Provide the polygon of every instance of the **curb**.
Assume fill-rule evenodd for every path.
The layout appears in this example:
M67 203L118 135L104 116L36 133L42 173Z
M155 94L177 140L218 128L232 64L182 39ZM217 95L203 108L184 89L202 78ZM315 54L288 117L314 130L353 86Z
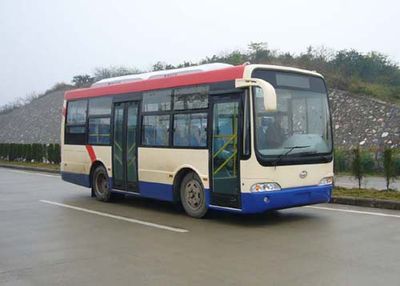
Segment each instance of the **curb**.
M41 172L49 173L54 174L60 174L60 171L51 169L36 167L31 167L15 165L1 164L0 163L0 167L5 168L13 169L30 171Z
M400 201L392 201L388 200L372 199L363 198L347 197L332 197L330 203L332 203L350 205L366 207L378 208L396 210L400 210Z

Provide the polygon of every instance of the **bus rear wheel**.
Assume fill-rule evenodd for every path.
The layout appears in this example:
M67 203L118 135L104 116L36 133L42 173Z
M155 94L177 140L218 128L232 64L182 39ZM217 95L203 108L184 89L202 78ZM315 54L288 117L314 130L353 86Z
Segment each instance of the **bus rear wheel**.
M193 173L188 173L183 179L180 188L180 196L183 208L188 215L195 218L200 218L204 217L207 211L206 199L204 189L199 177Z
M110 188L109 179L106 169L102 166L98 166L93 173L92 180L92 188L95 195L98 200L106 202L111 200L111 192Z

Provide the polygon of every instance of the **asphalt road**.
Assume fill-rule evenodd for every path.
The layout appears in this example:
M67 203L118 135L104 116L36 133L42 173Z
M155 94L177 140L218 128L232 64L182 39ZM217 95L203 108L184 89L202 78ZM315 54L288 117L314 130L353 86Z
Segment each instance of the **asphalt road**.
M315 207L303 207L255 216L244 216L212 212L208 218L200 220L190 218L170 204L135 198L120 200L115 203L101 203L90 197L89 190L60 181L59 176L0 168L0 285L208 285L400 285L400 212L326 204Z

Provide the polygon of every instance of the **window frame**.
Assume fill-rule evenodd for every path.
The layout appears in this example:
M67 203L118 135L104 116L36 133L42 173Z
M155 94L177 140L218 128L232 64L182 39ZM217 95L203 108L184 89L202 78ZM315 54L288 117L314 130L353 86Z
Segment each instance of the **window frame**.
M209 108L205 109L197 109L193 112L192 108L184 111L185 112L175 112L172 116L173 120L172 129L172 148L183 149L208 149L209 143L208 141L209 121L210 112L209 114ZM203 146L194 146L186 145L178 146L174 145L175 124L175 115L190 115L192 114L205 114L206 116L206 122L207 124L205 132L206 136L206 144Z
M100 96L102 97L88 98L87 113L88 118L87 119L90 117L111 117L113 109L113 97L111 96ZM108 113L104 113L90 114L90 102L92 101L101 100L101 99L105 100L106 99L110 100L110 112Z
M66 106L66 110L64 126L64 142L62 142L66 145L85 145L87 144L88 134L88 106L89 102L87 98L83 99L82 99L67 101ZM71 102L76 102L78 101L86 101L86 114L85 123L72 124L68 124L68 120L69 106ZM75 134L73 133L69 133L68 130L69 127L84 127L84 133L79 133ZM73 136L72 138L70 137Z
M141 116L143 114L157 113L155 114L162 113L171 113L172 110L173 112L174 94L175 89L169 88L166 89L151 90L147 91L141 93L141 108L140 112ZM169 107L171 107L167 110L146 111L144 111L144 109L146 105L144 102L144 98L146 94L153 93L160 93L165 92L167 95L168 91L170 91L168 95L170 100L170 104Z
M140 122L139 123L140 132L139 137L140 135L138 147L151 148L171 148L171 135L172 121L173 101L174 89L170 88L165 89L151 90L151 92L161 92L170 90L170 109L168 110L150 111L144 111L144 93L141 93L141 105L139 113ZM152 145L144 144L143 140L144 130L143 125L145 116L156 116L159 115L168 115L169 117L169 125L167 130L168 134L168 144L166 145Z
M303 157L294 157L284 158L276 164L277 155L271 158L267 158L261 154L258 150L257 143L257 132L256 128L253 129L253 133L252 135L254 142L253 146L257 161L262 166L266 166L268 167L276 165L279 166L294 165L298 165L319 164L332 162L333 158L334 143L333 140L332 115L330 111L330 102L328 96L328 91L326 83L324 78L318 76L310 75L310 78L322 79L322 85L319 87L315 81L311 83L310 89L304 89L298 88L297 90L309 91L314 85L316 88L321 88L321 93L324 93L326 95L327 103L327 109L329 113L327 120L330 127L329 134L331 141L331 151L326 153L322 153ZM268 82L276 88L277 88L276 82L270 78L262 77L256 73L266 71L270 72L289 73L294 73L289 71L281 71L265 69L254 69L252 75L252 77L260 78ZM254 86L252 89L252 96L251 96L253 104L252 109L253 114L252 116L253 124L253 128L255 125L257 113L256 115L255 98ZM282 88L296 90L295 88L292 87L282 86ZM288 108L292 108L291 104Z
M113 134L113 111L114 97L112 96L106 96L108 95L94 98L88 98L87 100L88 102L87 109L86 136L86 140L87 144L94 146L112 146ZM89 140L89 123L90 119L102 119L104 118L109 118L110 120L110 133L109 142L108 144L104 143L90 143ZM99 99L100 98L111 98L110 105L110 113L98 114L96 114L90 115L89 111L90 101L93 100Z
M111 146L112 142L112 120L111 116L99 115L93 115L87 118L87 144L95 146ZM109 143L91 143L90 140L90 130L89 126L91 118L92 119L109 119L110 123L110 130L109 139Z
M139 141L140 141L139 147L143 147L160 148L170 148L171 146L171 135L170 137L171 131L171 114L168 112L149 112L143 113L140 116L140 137ZM169 124L168 123L167 134L168 132L167 139L168 143L165 145L161 145L145 144L143 143L143 139L145 128L143 127L144 119L145 116L168 116Z
M196 86L191 86L178 88L174 89L172 95L172 107L171 111L175 112L186 111L208 110L209 110L210 102L210 87L207 85L194 85ZM194 88L192 89L199 88L200 88L203 87L208 91L205 93L207 96L207 105L206 107L188 108L179 109L175 109L175 96L177 91L180 91L185 89ZM179 95L188 96L192 96L199 93L191 92L189 92L185 94L183 93Z
M154 92L171 90L170 103L170 109L161 111L143 111L143 106L140 110L140 135L138 147L149 148L158 148L181 149L208 149L210 145L209 140L210 109L211 105L210 103L211 95L210 86L206 84L207 85L199 85L187 86L183 88L203 86L208 88L207 97L207 108L199 108L187 109L175 110L174 102L175 100L175 94L176 90L182 89L183 87L175 88L169 88L165 89L153 90ZM174 128L174 116L178 114L191 114L194 113L205 113L207 116L206 139L206 146L173 146ZM168 145L147 145L143 143L143 135L144 129L143 127L144 117L151 115L167 115L169 116L168 139ZM142 95L142 101L141 99L143 105L143 92ZM192 94L193 93L188 93L188 96Z

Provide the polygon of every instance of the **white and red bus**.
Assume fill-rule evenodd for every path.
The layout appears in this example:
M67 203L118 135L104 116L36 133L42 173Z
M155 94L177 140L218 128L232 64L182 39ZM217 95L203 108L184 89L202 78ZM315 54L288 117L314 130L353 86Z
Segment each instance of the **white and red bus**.
M89 88L67 91L65 96L61 138L62 146L62 157L61 170L63 180L91 188L92 194L102 201L109 201L116 194L126 194L179 203L191 217L203 217L209 209L243 213L256 213L285 208L326 202L330 200L333 182L333 144L327 90L323 77L315 72L287 67L264 65L248 65L232 66L225 64L209 64L194 67L119 77L99 81Z

